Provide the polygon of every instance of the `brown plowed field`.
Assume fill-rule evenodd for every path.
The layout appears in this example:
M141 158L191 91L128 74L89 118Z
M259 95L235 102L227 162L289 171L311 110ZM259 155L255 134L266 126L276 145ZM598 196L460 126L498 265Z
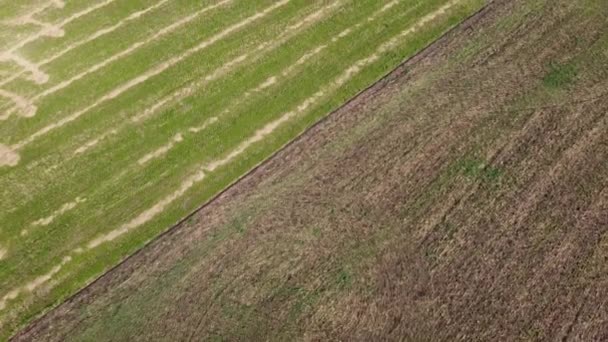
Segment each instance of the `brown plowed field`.
M14 340L300 340L608 340L608 20L608 3L604 0L497 0L289 145L205 207L19 334Z

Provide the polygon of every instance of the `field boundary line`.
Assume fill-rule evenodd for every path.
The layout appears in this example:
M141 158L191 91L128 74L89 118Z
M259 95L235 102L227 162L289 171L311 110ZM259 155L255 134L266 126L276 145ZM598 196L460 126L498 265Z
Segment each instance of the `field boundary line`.
M104 279L112 272L137 257L169 235L175 234L183 224L225 195L246 179L250 177L263 167L275 161L278 155L283 154L291 146L301 141L304 137L318 129L330 119L334 119L337 114L360 100L362 95L368 93L376 93L390 85L392 81L407 73L406 67L432 54L435 48L459 31L464 31L475 19L484 15L495 7L494 5L502 1L491 0L478 10L453 27L449 29L418 52L407 58L372 84L357 93L344 103L324 116L293 138L225 187L187 215L165 230L146 242L139 248L108 269L60 303L55 305L40 313L37 318L31 321L24 330L18 331L14 336L24 334L30 331L47 315L57 309L61 305L72 302L89 290L93 286Z

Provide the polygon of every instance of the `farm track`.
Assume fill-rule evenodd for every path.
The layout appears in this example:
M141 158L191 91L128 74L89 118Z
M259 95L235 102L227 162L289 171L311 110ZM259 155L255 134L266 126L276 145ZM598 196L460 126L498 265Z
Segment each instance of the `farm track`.
M26 22L35 29L4 48L3 61L16 71L0 81L2 120L0 126L0 329L0 339L78 289L219 192L318 119L420 49L481 6L482 0L431 0L423 3L411 0L376 1L222 0L201 2L100 0L87 5L50 1L7 20L19 31Z
M606 4L599 0L571 1L518 0L496 1L309 130L191 216L17 335L15 340L54 340L75 339L128 340L218 338L232 340L378 340L604 340L608 335L606 269L608 221L608 102L603 94L608 92Z

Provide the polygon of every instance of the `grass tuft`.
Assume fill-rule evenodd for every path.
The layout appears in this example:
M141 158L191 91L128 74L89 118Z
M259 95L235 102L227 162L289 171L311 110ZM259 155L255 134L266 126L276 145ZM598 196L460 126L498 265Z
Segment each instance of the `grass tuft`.
M552 89L560 89L565 87L569 85L574 82L578 74L576 66L572 64L568 63L564 64L552 63L549 66L549 71L543 79L543 83L547 88Z

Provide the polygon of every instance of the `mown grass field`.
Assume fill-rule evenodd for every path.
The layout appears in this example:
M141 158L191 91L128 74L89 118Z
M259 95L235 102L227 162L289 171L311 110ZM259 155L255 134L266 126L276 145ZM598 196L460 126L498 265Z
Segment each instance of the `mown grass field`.
M19 334L17 341L114 341L185 340L250 341L604 341L608 339L608 73L608 3L603 0L495 0L474 16L307 132L201 210Z
M1 0L0 9L1 36L0 93L0 338L5 338L23 324L76 291L204 203L309 126L483 6L484 0L307 1L301 0L227 0L205 1L175 0L141 1L126 0L14 1Z

